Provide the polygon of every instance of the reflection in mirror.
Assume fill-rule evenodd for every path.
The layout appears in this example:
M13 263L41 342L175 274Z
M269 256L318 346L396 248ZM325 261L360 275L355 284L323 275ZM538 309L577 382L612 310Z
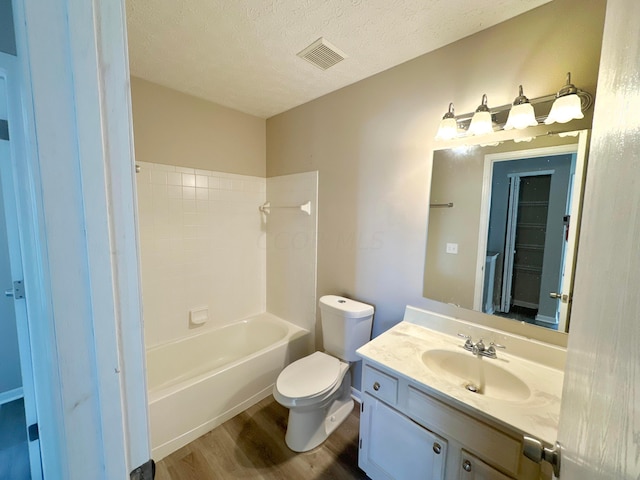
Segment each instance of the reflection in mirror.
M424 283L424 297L466 308L564 332L568 331L572 287L585 165L587 131L570 136L547 135L538 137L529 143L505 142L497 146L470 146L434 151Z

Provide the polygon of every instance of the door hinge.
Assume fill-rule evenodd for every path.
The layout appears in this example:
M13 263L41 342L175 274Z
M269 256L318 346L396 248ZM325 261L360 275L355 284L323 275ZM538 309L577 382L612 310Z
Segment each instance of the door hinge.
M146 462L135 469L130 473L130 480L153 480L155 477L155 463L152 458Z
M359 441L359 448L362 449L362 438L360 438Z
M561 456L562 446L557 440L553 448L544 447L540 441L532 437L524 436L523 443L523 454L528 458L537 463L541 463L541 461L545 461L551 464L555 477L560 478Z
M28 438L30 442L31 442L35 441L39 439L39 428L37 423L34 423L28 427Z
M22 281L14 281L12 289L5 290L5 296L9 297L13 297L15 300L20 299L24 299L25 297L24 286Z
M364 412L364 402L362 402L361 405L361 412Z

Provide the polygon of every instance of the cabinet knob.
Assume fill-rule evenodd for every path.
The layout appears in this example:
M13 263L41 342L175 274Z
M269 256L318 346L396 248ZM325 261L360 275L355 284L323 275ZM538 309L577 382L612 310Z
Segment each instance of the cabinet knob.
M465 460L462 465L463 469L467 472L470 472L472 469L472 465L470 461L469 460Z
M433 450L436 454L440 454L441 452L441 445L439 443L435 442L434 442L433 446Z
M376 381L373 385L373 389L376 391L378 391L380 389L381 385L377 382Z

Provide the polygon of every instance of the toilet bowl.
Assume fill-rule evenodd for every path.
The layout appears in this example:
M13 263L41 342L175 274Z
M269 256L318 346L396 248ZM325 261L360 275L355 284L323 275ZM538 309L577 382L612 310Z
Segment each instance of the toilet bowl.
M297 452L302 452L310 450L321 444L346 418L353 409L353 401L351 397L351 377L348 364L321 352L316 352L291 364L283 370L277 379L273 394L277 402L290 409L285 442L290 449Z
M289 409L289 415L285 441L290 449L297 452L308 451L320 445L348 416L353 409L354 402L351 397L351 377L349 361L358 360L355 350L366 343L370 337L373 312L373 306L336 296L325 296L320 299L322 329L326 352L315 352L287 366L280 374L274 386L273 395L277 402Z

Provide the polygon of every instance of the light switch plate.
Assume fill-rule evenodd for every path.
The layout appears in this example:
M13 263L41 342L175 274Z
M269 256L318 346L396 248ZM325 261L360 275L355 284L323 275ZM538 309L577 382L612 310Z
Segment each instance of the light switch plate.
M458 244L456 243L447 243L446 246L446 253L451 254L457 254L458 252Z

